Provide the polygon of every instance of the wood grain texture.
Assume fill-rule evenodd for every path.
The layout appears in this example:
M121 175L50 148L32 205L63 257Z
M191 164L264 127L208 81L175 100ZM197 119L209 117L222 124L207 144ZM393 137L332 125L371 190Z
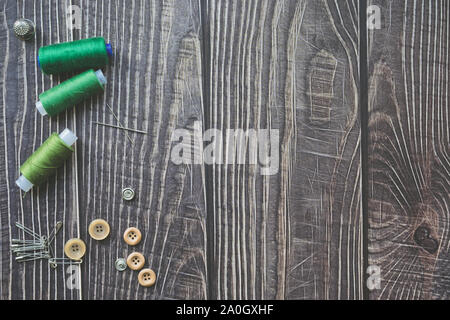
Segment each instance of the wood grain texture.
M358 69L359 10L358 1L259 1L210 1L207 6L209 29L209 92L209 127L220 129L270 129L279 130L279 148L273 151L279 154L279 167L275 175L260 175L261 165L212 165L214 237L213 258L212 293L219 299L303 299L362 298L362 234L360 172L359 80ZM226 159L228 141L224 134L223 153Z
M382 29L368 31L367 61L361 61L360 0L241 0L213 1L175 0L120 0L100 1L78 0L0 0L0 299L364 299L449 299L449 222L450 190L449 127L449 2L444 0L368 0L381 9ZM113 45L114 57L105 71L108 81L104 94L51 119L41 117L33 107L38 95L68 77L44 77L35 59L40 46L101 35ZM46 262L15 263L9 248L11 238L23 237L13 225L17 220L45 235L61 219L65 226L56 239L56 256L63 257L63 244L73 236L85 239L88 249L82 267L50 269ZM44 186L22 197L15 184L20 164L53 132L59 132L68 126L79 136L74 157ZM251 134L244 139L243 163L236 163L228 147L236 145L226 129L273 130L263 140L276 137L280 143L269 147L275 171L268 175L262 159L253 165ZM144 289L138 285L136 271L116 272L113 261L134 251L141 251L158 276L156 286ZM207 154L208 142L198 145L197 135L209 129L217 129L216 154L223 162L203 165L195 160ZM23 42L15 38L11 27L19 16L35 20L38 30L35 41ZM91 220L102 217L111 224L110 238L101 242L92 240L86 231ZM381 288L365 293L365 261L381 268ZM146 135L131 133L132 144L122 130L95 125L93 121L118 124L106 104L111 106L124 126L146 131ZM143 240L135 249L124 244L121 233L129 226L137 226L143 233ZM81 7L81 29L68 29L67 6ZM361 127L360 96L368 79L368 127ZM171 155L185 145L194 155L194 164L172 162ZM362 174L367 182L368 226L363 225ZM121 189L132 186L137 196L131 203L121 199ZM191 141L171 141L176 128L192 135ZM360 78L360 63L367 63L369 78ZM362 150L367 151L367 172L362 172ZM363 145L362 133L368 132L368 145ZM72 277L77 270L81 274L77 280Z
M203 122L202 84L199 29L200 10L197 1L119 1L1 1L1 97L0 144L2 161L0 166L1 202L1 299L206 299L206 249L204 172L201 166L176 165L169 161L172 133L175 129L189 127L194 121ZM96 97L62 115L50 119L41 117L33 106L38 94L58 83L61 78L44 76L39 70L35 58L39 47L43 45L101 35L113 45L114 55L111 65L106 68L108 83L103 96ZM81 268L80 290L70 290L67 286L66 266L51 271L45 262L18 264L12 260L9 251L9 239L18 235L12 226L16 219L45 234L58 220L64 221L64 232L57 237L57 254L63 256L62 246L70 237L80 237L85 240L88 250ZM60 131L66 127L72 128L79 137L74 158L43 188L34 190L23 199L14 184L20 164L54 131ZM142 252L147 260L146 265L154 269L158 277L155 287L145 289L139 286L136 272L127 271L120 273L113 268L116 258L125 257L134 250ZM38 30L36 40L28 43L17 40L12 33L12 23L21 16L35 20ZM87 233L89 222L96 218L104 218L111 226L110 238L101 242L92 240ZM93 121L117 124L105 103L109 104L125 126L147 131L147 135L130 134L134 144L130 143L123 131L95 125ZM142 229L143 241L132 249L122 241L122 233L130 225ZM67 28L66 8L70 5L79 5L82 15L81 30ZM133 187L137 195L133 201L125 203L121 197L122 187Z
M370 72L369 111L369 264L379 266L381 270L381 289L371 291L370 299L448 299L450 290L448 271L450 265L449 244L450 171L449 126L449 41L450 21L448 17L449 1L376 1L371 2L381 8L382 18L382 29L369 32L369 68Z

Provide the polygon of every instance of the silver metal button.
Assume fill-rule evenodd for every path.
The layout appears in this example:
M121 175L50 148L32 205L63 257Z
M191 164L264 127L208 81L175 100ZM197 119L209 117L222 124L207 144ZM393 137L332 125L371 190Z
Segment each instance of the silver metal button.
M127 264L125 259L123 258L118 258L115 263L115 266L118 271L123 271L127 268Z
M23 18L18 20L14 22L13 29L15 34L19 39L24 40L29 40L34 36L36 28L34 22L28 19Z
M135 195L135 193L133 189L129 188L124 188L122 191L122 195L123 199L129 201L133 199Z

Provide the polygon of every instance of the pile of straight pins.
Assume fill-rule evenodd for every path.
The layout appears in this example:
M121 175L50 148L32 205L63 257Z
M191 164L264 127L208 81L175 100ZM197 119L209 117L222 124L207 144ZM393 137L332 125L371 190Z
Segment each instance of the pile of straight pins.
M19 262L35 261L36 260L47 259L51 267L55 269L58 265L71 264L79 264L83 261L76 261L66 258L55 258L52 244L57 234L62 226L62 222L60 221L56 223L55 227L48 236L42 236L34 232L34 231L18 222L16 222L15 226L33 239L11 239L11 250L16 256L15 260Z

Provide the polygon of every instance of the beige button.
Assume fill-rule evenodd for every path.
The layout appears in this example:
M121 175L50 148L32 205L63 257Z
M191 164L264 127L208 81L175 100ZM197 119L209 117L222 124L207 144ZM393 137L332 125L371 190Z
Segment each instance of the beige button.
M126 229L123 236L125 242L130 245L132 246L136 245L140 242L142 237L141 233L138 229L134 227L129 227L131 228Z
M106 238L109 235L110 231L110 227L108 223L105 220L101 219L96 219L91 222L89 226L88 231L91 237L96 240L102 240Z
M76 238L74 238L67 241L64 247L64 251L67 257L73 260L80 260L84 255L86 251L86 246L84 242L80 239Z
M141 285L145 287L148 287L153 286L156 280L156 275L154 271L151 269L148 268L141 270L138 276L138 280Z
M130 269L134 270L138 270L142 269L145 263L145 259L143 255L142 254L137 252L134 252L130 254L127 259L127 264Z

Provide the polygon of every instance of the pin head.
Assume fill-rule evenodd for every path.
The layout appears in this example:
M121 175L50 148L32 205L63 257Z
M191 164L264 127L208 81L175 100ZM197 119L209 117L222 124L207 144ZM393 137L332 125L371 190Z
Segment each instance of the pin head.
M15 34L19 39L24 40L29 40L34 36L36 28L34 22L28 19L21 18L23 19L19 19L14 23L13 28Z

